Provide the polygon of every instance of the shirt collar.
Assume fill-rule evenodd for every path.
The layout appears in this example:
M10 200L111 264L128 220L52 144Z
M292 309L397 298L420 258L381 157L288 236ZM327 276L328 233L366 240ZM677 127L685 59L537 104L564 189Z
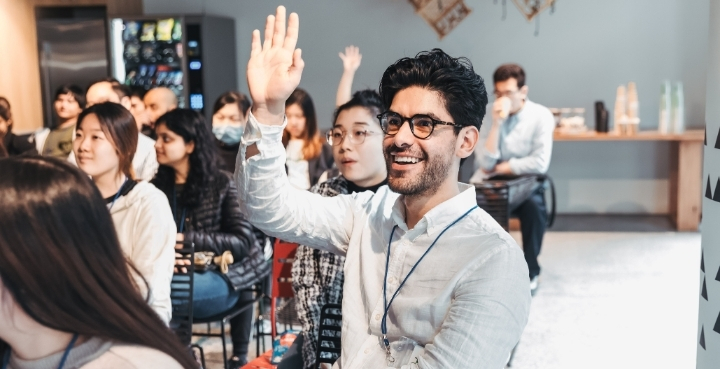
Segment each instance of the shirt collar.
M427 212L414 228L411 233L416 235L410 239L415 238L421 234L426 233L431 237L442 232L442 230L472 207L477 204L476 199L475 187L467 184L459 183L458 185L461 192L457 195L443 202ZM392 210L392 219L404 233L409 231L408 227L405 221L405 208L403 200L405 196L399 196L396 200Z

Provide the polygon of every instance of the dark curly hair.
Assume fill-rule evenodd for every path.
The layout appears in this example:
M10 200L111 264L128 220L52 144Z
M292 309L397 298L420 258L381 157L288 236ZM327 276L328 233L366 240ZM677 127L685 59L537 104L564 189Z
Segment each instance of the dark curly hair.
M342 111L357 107L362 107L367 109L375 121L377 121L376 116L384 112L386 108L379 94L373 90L368 89L355 92L350 100L336 109L333 116L333 127L337 121L338 116Z
M209 184L213 183L220 174L220 160L211 130L202 115L190 109L175 109L161 116L157 121L156 126L164 125L171 131L181 136L186 143L193 142L195 146L189 157L189 170L184 188L180 200L186 206L192 208L197 206L201 202L202 192L207 189ZM151 182L160 189L174 188L175 183L175 172L173 168L165 165L160 165L157 174Z
M414 58L402 58L386 69L381 80L379 91L384 103L387 107L391 106L394 97L399 91L412 86L417 86L438 92L442 97L446 109L457 125L455 131L457 135L462 127L473 126L479 129L485 114L488 101L487 93L483 78L476 74L470 61L465 57L454 58L437 48L430 51L419 52Z

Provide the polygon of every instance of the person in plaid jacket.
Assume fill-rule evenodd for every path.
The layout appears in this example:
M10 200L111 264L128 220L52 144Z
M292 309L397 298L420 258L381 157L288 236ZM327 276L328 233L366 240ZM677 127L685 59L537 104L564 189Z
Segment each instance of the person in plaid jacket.
M328 143L332 145L334 158L338 169L326 172L327 177L331 178L314 186L310 191L328 197L367 191L375 191L387 183L387 172L382 149L383 134L376 116L385 110L379 95L374 90L357 91L348 102L342 105L336 110L333 128L327 135ZM296 341L296 349L302 352L303 368L315 368L320 310L326 303L340 304L342 299L344 257L331 253L299 245L292 269L293 288L296 296L296 308L303 330L302 334ZM296 360L284 360L281 368L300 367L299 363L288 365Z

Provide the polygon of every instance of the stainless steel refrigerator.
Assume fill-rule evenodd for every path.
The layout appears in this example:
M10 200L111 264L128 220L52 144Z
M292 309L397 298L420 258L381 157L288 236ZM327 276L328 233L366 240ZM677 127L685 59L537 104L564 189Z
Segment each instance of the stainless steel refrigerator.
M55 91L64 84L74 84L85 90L91 82L109 76L109 54L107 45L107 19L105 7L37 7L35 11L38 41L38 54L39 58L42 93L44 126L51 127L56 124L56 118L53 107Z

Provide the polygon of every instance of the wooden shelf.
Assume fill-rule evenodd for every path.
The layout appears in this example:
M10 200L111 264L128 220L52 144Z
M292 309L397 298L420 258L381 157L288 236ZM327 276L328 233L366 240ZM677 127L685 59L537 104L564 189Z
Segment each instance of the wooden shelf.
M621 135L614 133L601 133L593 131L589 131L575 134L561 133L556 131L554 134L554 141L676 141L703 142L705 138L704 130L689 130L681 134L661 134L657 131L642 131L634 135Z

